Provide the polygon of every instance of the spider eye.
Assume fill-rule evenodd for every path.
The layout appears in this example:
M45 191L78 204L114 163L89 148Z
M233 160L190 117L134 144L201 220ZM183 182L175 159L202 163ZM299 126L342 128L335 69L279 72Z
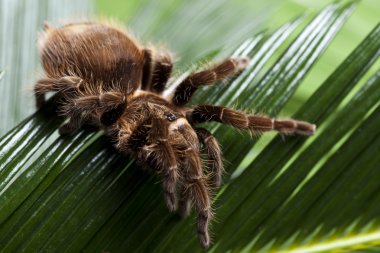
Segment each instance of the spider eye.
M165 115L167 119L167 120L171 122L176 120L178 117L177 116L170 112L166 113L165 114Z

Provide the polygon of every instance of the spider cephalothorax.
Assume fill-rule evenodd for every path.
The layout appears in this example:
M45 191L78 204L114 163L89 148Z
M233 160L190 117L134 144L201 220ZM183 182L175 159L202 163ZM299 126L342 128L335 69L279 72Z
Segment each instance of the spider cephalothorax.
M212 134L204 128L196 128L197 124L214 121L229 125L235 128L259 133L274 130L282 133L310 135L314 133L316 127L309 123L289 119L285 120L276 120L263 115L248 114L220 106L206 105L199 105L192 108L186 107L192 96L200 86L207 85L226 78L244 69L248 62L247 59L227 59L202 71L191 73L167 96L162 95L172 71L172 61L169 53L156 53L151 49L145 48L124 31L112 25L87 22L66 25L60 28L53 28L47 25L39 41L42 62L46 76L35 84L36 103L39 108L44 104L44 93L51 91L57 92L58 106L61 113L69 118L68 122L60 127L60 134L70 134L86 122L105 130L106 134L111 137L116 148L122 153L131 154L146 167L158 173L162 177L166 203L171 212L178 209L182 216L188 216L192 203L197 213L197 231L202 247L208 247L210 242L208 231L208 225L212 216L210 189L220 186L223 169L220 147ZM207 162L201 162L201 148L205 154Z

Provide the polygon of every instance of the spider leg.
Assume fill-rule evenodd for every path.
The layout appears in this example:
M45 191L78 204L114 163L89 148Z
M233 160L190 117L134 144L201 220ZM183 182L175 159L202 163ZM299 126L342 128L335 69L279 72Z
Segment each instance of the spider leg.
M220 147L215 137L207 130L203 128L196 128L195 130L199 139L199 140L204 146L208 156L209 160L208 162L212 172L212 176L211 181L213 186L215 187L219 187L221 183L221 177L224 170L223 165Z
M193 203L195 207L197 214L197 229L198 237L203 248L208 248L210 241L208 230L209 223L212 217L210 194L207 186L207 182L202 172L202 168L201 161L199 155L193 148L189 148L184 151L184 155L187 162L187 166L182 166L181 171L182 181L185 188L184 190L185 196L189 196ZM187 205L187 198L185 198L182 203ZM186 210L186 207L180 207Z
M248 130L254 132L262 132L274 130L286 134L291 134L310 135L314 134L316 126L307 122L299 121L291 119L279 119L279 120L263 115L250 115L221 106L205 105L197 106L187 113L187 119L191 124L195 124L213 121L219 122L225 124L227 124L239 129Z
M77 130L83 123L90 118L89 116L97 110L101 111L100 119L100 123L106 126L109 126L116 122L119 117L121 116L125 109L126 105L126 98L122 93L118 92L106 92L100 95L77 96L77 98L71 99L69 103L65 104L62 108L63 114L70 116L69 122L63 125L59 128L59 132L61 135L70 134Z
M52 78L44 78L37 81L34 87L35 97L36 104L37 108L41 108L44 105L45 101L45 93L50 92L58 92L67 90L72 89L79 89L81 88L83 84L83 80L81 78L74 76L67 76L60 78L56 79Z
M66 123L60 126L58 130L60 135L67 135L71 134L77 130L82 124L83 121L81 117L81 114L79 114L75 112L72 112L70 116L69 122Z
M179 175L178 174L178 169L175 155L172 148L168 142L169 140L159 139L156 144L143 146L138 156L148 160L148 165L154 168L157 173L162 176L163 180L162 185L164 192L165 200L167 208L172 212L176 210L178 205L178 200L176 192L176 188Z
M144 49L144 63L141 90L147 90L151 91L155 93L160 93L164 90L169 79L172 71L173 65L171 57L169 53L164 53L157 56L153 59L152 53L150 49Z
M176 189L178 177L178 169L176 157L172 147L169 141L169 125L166 119L160 119L154 118L152 121L152 127L150 132L150 136L157 145L157 148L152 154L155 158L159 173L163 176L164 180L163 182L163 186L165 193L165 198L167 206L171 212L177 210L177 198Z
M151 91L155 92L156 93L162 93L166 87L168 81L171 75L173 67L172 59L169 53L162 53L164 54L158 56L155 62L152 79L151 82Z
M168 125L166 120L153 118L153 119L148 121L146 120L137 127L130 136L119 138L119 143L117 146L119 150L127 150L129 149L136 153L139 161L144 162L157 172L164 179L162 184L165 194L165 201L167 206L170 211L176 211L178 203L176 191L177 182L179 177L176 157L172 147L169 141Z
M99 100L100 106L103 110L103 112L100 118L100 120L101 124L105 126L109 126L115 123L123 113L127 105L126 98L122 93L118 92L107 92L99 96Z
M152 79L153 65L153 61L152 50L147 48L145 49L143 49L143 59L144 57L143 64L143 69L141 85L141 89L144 90L149 90L149 87Z
M191 74L187 77L179 84L175 90L173 95L172 102L177 106L183 106L190 101L192 96L200 86L209 85L217 81L222 80L237 73L239 71L243 69L247 66L248 62L246 58L235 59L233 58L229 58L217 65L205 70L197 72Z

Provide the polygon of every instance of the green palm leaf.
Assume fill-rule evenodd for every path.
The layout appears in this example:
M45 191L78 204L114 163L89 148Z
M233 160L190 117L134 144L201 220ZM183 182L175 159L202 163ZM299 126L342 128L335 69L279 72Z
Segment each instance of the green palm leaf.
M303 104L295 114L295 118L316 122L319 127L316 137L307 138L275 136L265 148L258 141L225 126L208 125L221 143L227 163L227 172L224 179L225 184L218 193L214 204L216 217L212 227L214 243L209 252L271 251L316 252L359 248L376 251L380 243L378 212L380 208L378 174L380 139L380 71L367 79L365 75L380 55L380 27L378 24L369 34ZM164 204L160 186L156 177L142 172L132 159L118 155L103 135L84 129L70 137L60 138L55 131L64 119L52 116L52 108L47 107L26 119L0 139L0 247L5 252L80 252L201 252L195 233L194 217L182 220L167 211ZM226 85L222 84L204 89L195 97L195 103L210 103L241 107L247 110L259 110L275 116L284 108L354 9L355 3L346 5L334 4L328 6L308 21L297 19L285 24L273 32L264 31L248 38L230 54L237 56L249 56L252 60L248 69ZM208 53L204 52L199 58L206 59L220 56L222 49ZM252 158L252 149L261 147L262 150ZM157 16L164 24L166 16ZM151 33L161 33L152 26ZM193 53L194 48L182 48Z

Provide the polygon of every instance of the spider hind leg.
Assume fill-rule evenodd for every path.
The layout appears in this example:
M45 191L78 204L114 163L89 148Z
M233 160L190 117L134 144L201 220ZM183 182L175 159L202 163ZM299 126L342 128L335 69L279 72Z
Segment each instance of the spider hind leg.
M153 92L159 94L163 92L170 77L172 72L173 66L171 55L168 53L162 53L158 55L153 58L152 50L148 49L143 49L144 59L144 63L142 81L141 89Z
M172 60L170 54L166 53L163 53L157 57L153 71L153 73L151 83L151 91L155 92L156 93L162 93L166 87L168 81L170 77L172 72L173 66Z
M75 98L70 98L68 102L62 108L62 114L70 117L69 122L66 123L59 128L59 134L64 135L70 134L76 131L84 123L90 119L92 114L97 110L101 112L100 119L100 123L106 126L114 124L124 111L126 107L126 101L125 97L122 93L118 92L106 92L100 95L86 95L78 96Z
M41 108L45 103L45 94L48 92L60 92L65 91L65 93L70 93L69 91L72 89L77 89L81 87L84 81L80 78L75 76L66 76L61 78L56 79L52 78L44 78L37 81L34 87L35 99L37 108Z

